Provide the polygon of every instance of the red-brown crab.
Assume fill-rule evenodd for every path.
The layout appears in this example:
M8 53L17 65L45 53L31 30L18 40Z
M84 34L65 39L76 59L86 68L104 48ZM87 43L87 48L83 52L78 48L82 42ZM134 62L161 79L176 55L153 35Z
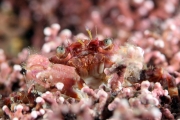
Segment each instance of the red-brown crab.
M73 43L67 47L65 47L61 46L57 47L57 51L56 55L50 58L50 61L53 63L62 64L76 68L76 70L78 74L85 83L92 88L98 88L101 83L106 81L106 76L104 72L104 69L111 66L112 64L111 58L112 52L112 40L108 38L101 41L97 39L85 40L81 40L77 42Z
M103 40L93 39L90 36L90 39L84 40L80 40L71 44L70 45L66 47L62 46L57 47L55 55L48 59L48 58L41 55L30 55L26 63L27 77L35 81L46 88L49 88L54 86L63 85L60 87L63 87L62 92L72 97L77 97L77 95L75 91L74 92L74 88L81 88L83 84L84 83L88 85L89 87L94 88L94 89L99 87L102 83L107 81L106 74L105 76L104 70L105 68L110 67L113 63L111 60L111 56L113 52L113 44L111 39L107 38ZM88 30L89 35L91 36L91 34ZM64 84L59 84L62 83Z

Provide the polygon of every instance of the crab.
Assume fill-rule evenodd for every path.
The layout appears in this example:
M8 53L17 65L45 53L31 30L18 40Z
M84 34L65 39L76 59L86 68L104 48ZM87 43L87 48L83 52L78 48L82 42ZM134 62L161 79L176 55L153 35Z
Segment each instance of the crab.
M56 54L49 58L45 57L46 56L36 54L32 55L30 55L26 63L26 67L25 68L27 72L26 73L27 79L29 79L35 81L46 89L47 89L51 88L55 86L59 89L61 88L62 93L63 93L71 97L77 98L78 96L76 90L75 91L76 88L80 89L84 86L82 85L85 84L94 89L98 88L100 85L107 82L107 77L104 72L104 69L110 67L113 63L112 59L111 61L111 57L113 54L113 46L112 39L108 38L104 39L105 40L92 39L92 37L89 38L91 39L82 40L78 40L78 41L71 44L66 47L64 45L57 47L56 52ZM29 89L29 91L31 91L33 84ZM88 30L89 36L91 36L90 30L89 32Z
M89 39L79 40L66 46L64 45L58 46L56 50L56 54L48 58L42 55L30 55L26 63L27 78L35 81L46 89L53 90L50 88L55 88L62 91L62 93L74 98L78 98L78 94L77 89L79 90L85 85L86 85L93 89L97 89L102 83L109 84L112 91L116 91L120 90L121 84L127 81L133 85L135 83L141 82L145 80L149 80L151 82L155 82L166 83L168 87L169 92L171 96L178 96L178 90L175 82L174 81L175 78L168 73L169 72L165 72L160 68L148 69L144 69L143 56L144 52L143 52L142 48L133 45L129 45L121 46L118 50L114 47L112 38L106 38L102 40L93 39L91 33L88 29ZM32 87L28 90L31 91Z
M110 67L113 63L111 59L112 53L112 49L113 44L112 43L112 39L108 38L105 39L100 41L101 40L96 39L84 40L80 40L77 42L73 43L67 47L61 46L57 47L56 54L56 55L50 58L50 62L57 64L62 64L76 68L76 71L79 76L80 76L81 80L85 82L88 86L94 89L95 89L99 87L101 83L106 82L106 76L104 72L104 69Z

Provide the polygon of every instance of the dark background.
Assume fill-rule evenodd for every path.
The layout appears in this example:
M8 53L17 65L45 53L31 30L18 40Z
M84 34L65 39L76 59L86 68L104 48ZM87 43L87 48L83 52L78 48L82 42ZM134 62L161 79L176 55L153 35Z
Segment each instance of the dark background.
M91 31L95 33L97 27L97 31L103 35L115 38L115 37L119 37L122 41L126 41L131 33L138 31L143 31L147 29L152 30L157 32L161 32L160 25L162 22L179 14L179 0L0 0L0 48L4 49L8 56L15 56L25 47L30 46L35 49L39 49L43 46L44 40L43 29L48 26L54 23L59 23L61 26L61 30L66 28L71 30L74 36L75 35L80 32L85 33L85 26L90 26ZM120 31L121 35L118 35Z

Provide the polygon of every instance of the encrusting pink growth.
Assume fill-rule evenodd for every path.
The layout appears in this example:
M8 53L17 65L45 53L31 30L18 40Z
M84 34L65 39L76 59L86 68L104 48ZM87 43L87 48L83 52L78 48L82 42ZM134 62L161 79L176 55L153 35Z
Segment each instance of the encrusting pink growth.
M8 115L10 119L14 120L15 118L15 120L18 119L18 120L25 119L30 120L30 119L34 120L34 119L31 115L27 114L24 115L23 113L24 109L23 105L20 104L16 106L16 109L13 113L7 106L3 106L3 108L2 108L4 112Z
M163 89L160 83L155 83L154 87L153 88L152 93L154 97L159 98L161 96L168 96L168 91L167 90L163 90Z
M44 33L46 37L45 38L46 43L42 46L42 52L45 53L49 53L53 50L55 50L58 46L64 44L62 45L66 45L70 43L71 41L70 42L69 37L70 39L72 34L70 30L66 29L63 30L59 33L58 33L60 29L61 28L59 24L55 23L56 24L52 24L51 27L48 27L44 29Z
M151 52L146 54L145 59L146 64L148 61L151 61L149 60L153 58L154 60L154 64L159 64L160 67L160 65L167 66L167 64L164 54L163 54L159 51L153 51Z
M4 111L8 111L6 108L9 107L9 112L5 112L10 118L19 119L19 116L15 116L14 113L19 114L21 113L26 114L32 119L42 118L59 119L100 119L146 119L147 117L150 119L173 118L174 112L177 107L172 105L176 103L174 97L178 97L178 90L174 81L176 76L176 83L180 82L178 72L174 74L174 70L178 70L178 55L179 48L177 44L179 40L178 24L179 18L168 19L159 27L161 34L145 29L154 24L158 24L157 17L153 12L154 2L142 0L136 0L132 1L123 1L122 4L118 3L118 9L110 9L117 6L116 2L110 1L106 3L112 3L107 9L111 17L117 18L115 24L121 25L126 29L117 29L117 37L112 39L104 38L104 34L112 36L112 28L103 24L104 20L102 20L100 11L91 11L91 21L86 21L86 25L91 27L87 29L89 37L81 33L77 36L73 38L70 30L66 29L60 31L60 25L54 24L44 30L45 37L45 42L39 54L34 54L28 55L27 49L20 53L17 61L25 62L24 71L22 75L18 74L23 69L16 63L11 66L6 62L4 52L0 50L0 64L2 77L1 78L3 85L9 86L14 85L10 82L17 82L16 79L23 79L23 75L26 82L19 84L21 90L26 90L26 83L32 85L28 88L28 92L17 92L10 94L6 100L3 99L7 107L4 107ZM103 34L97 34L96 38L93 38L90 31L94 27L92 23L98 23L101 27L99 31ZM126 3L131 3L132 7L139 16L134 18L131 10ZM131 32L132 29L146 30L145 32L137 31ZM123 45L130 35L130 43ZM140 18L148 16L153 18L140 20ZM22 103L23 109L14 106ZM164 89L164 83L168 87L168 91ZM118 10L122 11L122 15L118 15ZM130 44L132 41L139 46ZM166 5L166 10L172 11ZM26 61L23 56L29 56ZM9 84L5 80L10 78ZM138 23L142 23L142 25L135 25ZM154 67L148 67L152 64ZM20 113L16 112L18 108ZM170 50L171 46L175 46ZM169 62L171 66L167 66Z
M112 113L114 113L111 119L109 120L118 119L134 119L138 118L140 119L144 119L148 116L149 118L154 119L160 120L162 116L162 112L161 114L159 107L158 109L159 103L160 105L158 98L157 100L156 96L153 96L152 92L149 90L148 90L150 86L150 82L146 81L145 81L141 83L141 92L137 92L136 94L132 94L132 96L127 95L125 96L123 91L119 93L115 99L108 105L108 109L111 111L115 111ZM125 89L129 89L133 87L129 87ZM140 114L141 116L141 117L139 116ZM129 98L130 96L130 100Z
M82 83L80 83L80 78L76 72L74 67L67 66L59 64L53 64L49 62L48 58L44 57L45 56L34 54L36 55L30 55L27 62L26 63L26 67L27 73L26 71L27 80L32 80L36 82L40 85L46 88L47 89L58 84L60 81L63 85L64 83L64 86L62 90L62 92L67 94L68 95L73 97L77 97L77 94L74 92L73 87L74 86L78 86Z
M133 119L135 118L133 114L133 112L130 107L127 99L121 99L115 98L115 99L111 104L110 103L108 107L111 111L112 110L114 109L114 113L110 120L113 119L111 120L116 119L114 120L118 119L122 119L124 120L129 119Z
M56 83L55 87L56 86L58 90L62 90L64 86L64 84L60 82Z
M6 60L6 57L3 49L0 49L0 64Z
M88 95L89 97L98 98L98 97L94 90L88 87L89 86L85 86L80 90L82 91Z
M36 103L36 110L37 110L41 109L44 104L45 104L45 100L41 97L37 97L35 101Z
M120 65L119 67L118 65L113 65L112 67L104 70L105 73L106 73L106 75L111 75L111 77L109 78L109 80L108 80L108 84L113 91L117 91L120 90L122 86L122 84L124 80L124 73L126 69L126 66L125 65ZM117 74L113 74L113 72L118 71L118 73ZM112 73L113 75L111 75Z
M97 93L98 99L100 104L97 105L97 112L99 116L100 114L100 119L103 119L101 117L103 116L101 115L107 100L108 96L108 95L105 91L101 89L101 91L100 89Z
M115 98L113 102L112 103L108 105L108 109L111 111L115 110L116 109L118 104L120 103L120 99L119 98Z
M3 21L3 16L7 17L6 13L12 12L14 22L19 21L21 29L15 31L11 24L5 21L5 25L1 24L3 28L9 27L14 30L3 29L0 39L7 39L11 42L11 38L4 36L4 33L14 37L14 33L28 34L28 39L31 38L32 46L38 48L42 45L41 51L36 54L29 54L29 51L26 47L18 56L18 58L12 58L4 55L9 51L0 50L0 119L6 119L19 120L23 119L28 120L35 120L39 119L52 120L92 120L96 119L121 120L135 120L148 119L153 120L176 119L180 119L180 103L179 92L180 78L179 59L180 27L179 0L132 0L88 1L68 0L64 1L54 0L50 2L46 0L42 1L31 1L18 3L11 1L1 0L3 13L1 17ZM53 22L64 23L61 25L55 23L44 29L45 38L42 42L42 26ZM74 33L85 30L83 26L87 26L89 37L83 32L74 37ZM29 30L33 32L33 36L29 38ZM97 34L94 39L90 33L91 29L93 34ZM24 68L20 69L20 63L24 63ZM15 15L13 10L18 7L18 11ZM4 45L6 40L1 42L0 46ZM58 21L60 16L62 21ZM10 45L11 51L14 49ZM61 29L67 27L70 29ZM106 39L107 37L112 39Z
M50 104L51 104L52 107L54 107L58 105L57 100L56 96L57 97L58 96L53 95L51 92L47 91L47 92L42 94L41 96L43 99L43 101L45 101Z
M179 52L175 54L172 58L170 62L170 66L167 67L167 69L169 72L178 71L179 70L180 58L180 52Z
M41 109L38 111L33 110L30 115L31 115L32 119L36 119L39 115L40 116L44 115L45 111L42 109Z
M162 108L161 112L162 110L162 114L164 114L165 118L170 119L172 119L173 120L174 118L173 114L171 113L169 109L165 108Z
M0 49L0 84L2 89L0 91L3 90L3 92L1 92L1 95L10 94L10 92L12 92L11 88L13 87L13 84L22 80L23 82L23 76L20 72L22 69L20 65L19 64L15 64L11 66L7 60L6 59L5 54L4 56L4 51Z

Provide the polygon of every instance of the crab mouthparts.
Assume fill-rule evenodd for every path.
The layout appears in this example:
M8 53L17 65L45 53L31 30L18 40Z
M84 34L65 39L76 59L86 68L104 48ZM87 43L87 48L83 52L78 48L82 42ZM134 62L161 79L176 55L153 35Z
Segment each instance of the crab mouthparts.
M82 56L88 55L90 53L87 51L81 51L80 54Z
M91 69L89 69L88 75L82 77L82 78L87 85L94 89L98 88L105 80L104 67L104 63L100 63L99 65L95 66Z

